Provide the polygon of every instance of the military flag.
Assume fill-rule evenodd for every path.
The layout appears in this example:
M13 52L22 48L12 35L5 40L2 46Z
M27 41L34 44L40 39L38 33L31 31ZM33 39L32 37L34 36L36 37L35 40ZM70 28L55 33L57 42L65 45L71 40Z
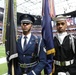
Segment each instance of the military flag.
M44 3L43 7L44 6L42 10L43 10L42 24L42 37L46 48L47 58L47 64L45 72L48 72L45 74L49 75L52 75L52 65L53 59L53 55L55 52L54 46L53 37L52 27L51 20L50 12L49 8L50 10L49 4L49 0L43 0L43 5Z
M52 18L55 17L55 9L54 4L54 0L49 0L49 5L50 15Z
M5 0L6 6L4 18L4 27L3 31L4 29L4 34L5 40L4 38L5 48L7 58L8 66L8 70L11 75L12 75L16 74L13 72L15 71L14 68L14 61L17 56L18 58L18 56L16 48L16 27L15 29L16 25L14 18L15 20L14 16L15 17L14 15L15 13L14 9L15 11L14 6L14 0Z

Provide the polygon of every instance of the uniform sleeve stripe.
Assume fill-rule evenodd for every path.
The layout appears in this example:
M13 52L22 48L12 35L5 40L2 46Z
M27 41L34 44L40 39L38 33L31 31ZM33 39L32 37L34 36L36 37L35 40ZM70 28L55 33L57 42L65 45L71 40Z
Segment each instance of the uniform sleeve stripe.
M54 48L46 51L47 55L54 53L55 53L55 49Z
M35 75L37 74L32 70L32 73Z
M38 47L38 56L40 51L40 47L42 39L41 37Z

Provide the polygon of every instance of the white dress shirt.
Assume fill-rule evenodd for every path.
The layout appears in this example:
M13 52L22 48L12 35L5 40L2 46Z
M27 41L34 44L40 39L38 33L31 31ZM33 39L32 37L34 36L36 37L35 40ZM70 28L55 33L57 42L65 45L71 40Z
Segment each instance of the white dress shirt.
M25 36L26 35L22 34L21 42L22 50L24 47L23 48L24 44L25 38L24 39ZM31 37L31 33L30 33L25 37L27 37L26 39L26 43L27 45Z
M67 37L67 32L62 32L64 33L57 33L58 41L59 39L60 44L62 44L65 37L66 35Z

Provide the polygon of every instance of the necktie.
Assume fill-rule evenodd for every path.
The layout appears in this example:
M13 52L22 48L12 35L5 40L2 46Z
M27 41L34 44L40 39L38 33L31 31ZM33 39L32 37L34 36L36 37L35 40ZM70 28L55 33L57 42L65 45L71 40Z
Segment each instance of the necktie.
M24 42L23 51L26 47L26 41L27 37L25 35L24 40L25 38Z

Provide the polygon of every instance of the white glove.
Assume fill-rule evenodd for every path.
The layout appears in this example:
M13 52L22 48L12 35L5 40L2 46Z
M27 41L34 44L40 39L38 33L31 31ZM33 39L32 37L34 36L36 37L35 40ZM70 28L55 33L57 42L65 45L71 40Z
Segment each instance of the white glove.
M70 74L67 70L66 75L70 75Z

